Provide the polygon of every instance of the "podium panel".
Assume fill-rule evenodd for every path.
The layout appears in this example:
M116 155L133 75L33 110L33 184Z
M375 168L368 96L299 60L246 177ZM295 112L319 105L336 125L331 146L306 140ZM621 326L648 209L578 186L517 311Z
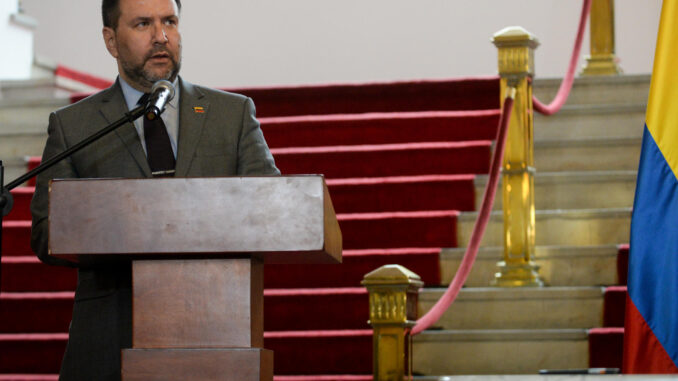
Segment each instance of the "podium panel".
M273 352L265 349L234 349L176 349L154 350L132 349L122 350L122 381L269 381L273 380Z
M123 380L206 380L273 381L273 352L263 349L263 263L340 263L342 254L341 231L322 175L269 177L55 180L50 185L49 255L85 264L105 264L109 261L132 261L132 348L123 349L122 364Z

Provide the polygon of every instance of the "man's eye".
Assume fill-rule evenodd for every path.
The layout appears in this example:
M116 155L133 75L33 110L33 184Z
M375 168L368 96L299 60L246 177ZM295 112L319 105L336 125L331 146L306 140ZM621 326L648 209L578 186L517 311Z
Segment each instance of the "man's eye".
M149 25L149 23L145 21L143 21L138 23L137 22L136 27L144 27Z
M165 24L168 25L172 25L172 26L177 24L177 21L172 19L169 19L165 21Z

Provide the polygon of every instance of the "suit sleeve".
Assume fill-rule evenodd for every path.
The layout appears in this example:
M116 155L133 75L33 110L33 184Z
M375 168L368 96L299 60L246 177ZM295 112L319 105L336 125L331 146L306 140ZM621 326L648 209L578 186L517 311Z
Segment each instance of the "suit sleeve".
M49 256L48 251L48 226L49 184L50 180L57 178L73 178L78 177L76 171L71 162L70 158L67 158L37 176L35 193L31 202L32 223L31 242L31 248L42 262L53 265L60 265L72 267L76 267L75 263ZM65 140L62 126L58 115L54 112L50 114L48 129L48 137L42 157L43 162L57 154L62 152L68 148Z
M238 147L238 166L237 171L239 175L280 175L280 172L275 165L274 159L265 140L259 123L256 118L256 113L254 103L249 97L244 103L242 126Z

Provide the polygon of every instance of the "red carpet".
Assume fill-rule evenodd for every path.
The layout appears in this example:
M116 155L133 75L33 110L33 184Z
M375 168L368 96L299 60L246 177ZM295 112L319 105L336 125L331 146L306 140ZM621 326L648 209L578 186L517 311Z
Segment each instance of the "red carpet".
M261 125L270 148L374 144L387 144L417 142L440 141L494 140L499 117L499 110L478 110L476 111L447 111L425 112L350 114L291 117L279 117L261 118Z
M593 367L622 368L623 345L624 327L613 327L611 328L593 328L588 331L589 341L589 367Z
M351 85L310 86L241 90L255 100L263 129L282 173L321 173L326 176L344 238L344 263L340 265L268 265L265 270L265 346L275 351L275 371L277 381L338 380L370 380L372 362L372 338L368 320L368 298L360 283L365 274L384 264L399 263L419 274L427 285L440 285L439 252L441 247L455 247L458 211L475 209L474 177L488 171L491 144L498 119L498 78L489 78ZM65 346L76 280L74 270L46 266L36 260L29 248L30 216L27 209L33 189L25 188L14 192L18 206L3 226L4 246L0 324L0 373L16 375L16 379L29 380L25 374L34 375L36 380L54 379ZM35 167L40 160L33 157L28 166Z

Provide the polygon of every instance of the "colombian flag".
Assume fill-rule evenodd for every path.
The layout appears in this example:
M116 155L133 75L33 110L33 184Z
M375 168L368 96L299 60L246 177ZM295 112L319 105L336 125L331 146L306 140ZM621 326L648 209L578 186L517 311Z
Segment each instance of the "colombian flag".
M632 217L624 347L624 373L678 373L678 0L664 0L662 9L642 145L633 213Z

